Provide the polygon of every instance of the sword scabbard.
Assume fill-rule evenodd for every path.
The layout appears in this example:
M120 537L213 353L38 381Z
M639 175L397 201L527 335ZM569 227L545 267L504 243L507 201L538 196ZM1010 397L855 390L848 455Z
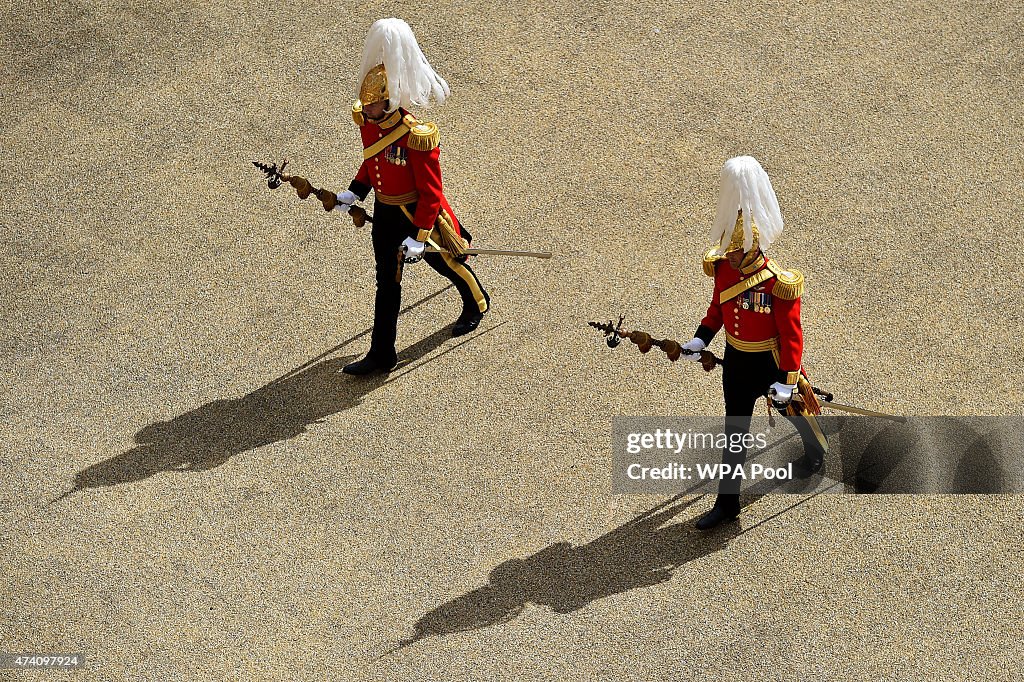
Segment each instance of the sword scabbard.
M515 250L491 249L482 249L470 248L465 250L465 255L492 256L529 257L543 259L550 259L553 255L549 252L542 252ZM447 251L429 245L425 252L432 253L448 253Z
M863 408L836 403L829 400L822 399L818 401L820 405L826 407L851 414L881 418L901 423L907 423L907 418L901 416L893 415ZM803 403L803 398L798 394L793 396L792 401ZM830 396L832 394L825 394Z

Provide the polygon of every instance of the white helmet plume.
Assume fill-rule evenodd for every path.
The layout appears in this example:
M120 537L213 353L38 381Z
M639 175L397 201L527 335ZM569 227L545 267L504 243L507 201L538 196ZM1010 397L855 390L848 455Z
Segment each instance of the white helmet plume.
M760 248L765 249L773 243L783 230L783 221L777 197L767 174L758 161L750 156L740 156L729 159L724 165L720 175L720 194L716 216L710 232L711 242L718 244L717 253L723 255L736 225L738 209L743 211L744 251L750 251L753 244L752 222L757 226Z
M449 85L430 65L420 48L411 28L405 21L394 17L377 20L371 27L364 45L357 89L369 71L378 65L383 64L387 75L388 90L391 109L413 105L424 107L428 106L432 97L438 104L442 104L450 93Z

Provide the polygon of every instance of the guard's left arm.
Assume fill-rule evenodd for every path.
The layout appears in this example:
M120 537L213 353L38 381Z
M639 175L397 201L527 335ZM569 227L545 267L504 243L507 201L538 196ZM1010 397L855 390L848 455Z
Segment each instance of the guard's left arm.
M779 336L779 373L778 382L793 386L798 380L801 366L803 345L803 338L800 314L800 297L789 299L776 295L773 297L772 310Z
M432 123L419 123L412 127L408 139L408 162L419 197L413 218L413 222L418 231L416 237L417 241L425 241L433 228L442 206L443 189L439 157L440 153L438 128Z

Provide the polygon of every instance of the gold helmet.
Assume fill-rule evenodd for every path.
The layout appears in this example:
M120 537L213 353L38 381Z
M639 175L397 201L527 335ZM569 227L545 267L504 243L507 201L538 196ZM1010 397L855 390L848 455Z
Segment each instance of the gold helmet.
M744 250L744 242L745 238L742 210L738 212L737 217L730 241L724 250L726 253L737 250ZM752 224L752 244L751 249L745 253L756 253L759 249L759 236L756 224Z
M387 75L383 64L379 64L368 71L361 84L359 94L359 99L363 105L371 104L389 99L388 82Z
M757 260L760 253L759 236L756 224L751 223L752 235L752 243L749 251L744 251L744 239L745 239L743 214L739 211L729 244L725 247L725 254L734 251L743 251L745 255L740 264L741 268L749 266Z

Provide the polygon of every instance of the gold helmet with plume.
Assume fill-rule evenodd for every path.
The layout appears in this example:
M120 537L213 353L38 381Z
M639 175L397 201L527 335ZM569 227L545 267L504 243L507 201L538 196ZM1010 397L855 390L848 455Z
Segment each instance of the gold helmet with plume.
M410 27L405 21L395 18L385 18L377 21L372 25L365 41L360 72L357 105L365 105L387 100L389 112L399 107L428 106L432 99L441 105L450 93L449 85L431 66L423 54Z
M723 167L720 177L720 194L716 217L710 232L710 238L716 246L715 253L721 257L730 251L740 250L748 254L767 249L783 231L783 221L777 198L767 174L756 159L750 156L742 156L729 159Z

